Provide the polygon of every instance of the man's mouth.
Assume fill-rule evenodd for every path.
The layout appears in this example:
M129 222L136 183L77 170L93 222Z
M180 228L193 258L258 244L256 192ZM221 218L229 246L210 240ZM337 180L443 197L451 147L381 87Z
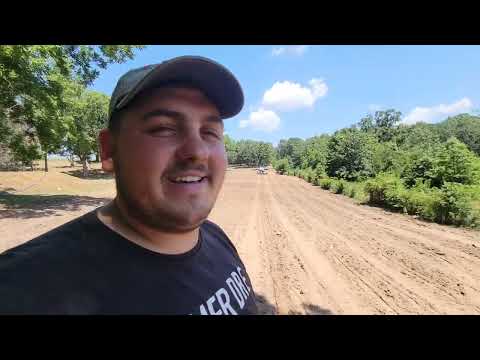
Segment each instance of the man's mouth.
M177 177L169 179L171 182L180 184L199 183L200 183L206 179L208 178L206 176L200 177L202 176L184 176L182 177Z

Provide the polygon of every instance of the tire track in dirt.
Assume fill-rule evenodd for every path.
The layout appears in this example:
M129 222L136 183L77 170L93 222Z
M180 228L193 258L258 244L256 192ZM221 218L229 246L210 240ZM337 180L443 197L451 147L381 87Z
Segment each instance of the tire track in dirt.
M388 212L382 209L358 205L350 199L315 187L298 178L277 175L271 172L267 175L258 175L251 169L234 170L225 185L223 199L216 205L219 225L228 218L232 239L239 249L248 269L256 290L270 307L271 313L286 314L332 313L343 314L456 314L480 313L480 245L478 232L422 222L411 217ZM244 225L232 226L234 221ZM243 206L242 201L249 205Z
M372 237L367 241L369 237L367 233L363 236L358 236L357 231L348 235L356 238L357 242L370 246L370 250L374 253L378 253L371 245L375 243L377 251L379 249L383 250L381 255L390 261L395 260L400 260L406 271L411 269L415 270L414 277L418 277L423 274L428 278L436 274L437 279L432 284L439 282L442 286L438 289L442 291L446 291L448 283L454 283L453 290L460 295L465 296L465 286L470 288L474 292L478 293L478 271L474 271L475 267L471 267L472 263L478 267L478 262L476 256L472 257L466 262L461 260L467 258L460 253L455 249L452 253L448 247L444 247L433 246L434 242L438 237L431 239L425 238L427 236L417 235L417 242L415 238L415 233L405 233L405 228L399 227L390 223L374 224L363 216L360 225L358 220L355 225L361 230L365 225L374 227L379 224L381 229L377 229L377 236ZM421 246L423 251L419 251L411 245ZM451 232L458 230L462 233L466 230L456 229L452 228ZM458 274L457 278L450 276L450 274ZM432 226L443 227L436 224L428 224ZM424 260L412 262L411 259L420 260ZM455 239L451 239L451 243L455 243ZM326 195L331 195L321 190ZM401 216L404 218L410 218L407 216ZM341 230L346 226L340 226ZM380 239L380 233L384 234ZM475 235L475 231L470 233ZM427 244L422 243L424 240ZM459 255L461 258L455 257Z
M428 266L424 267L416 252L411 250L390 234L396 234L398 229L394 227L389 232L369 233L370 224L364 216L349 213L348 208L362 208L355 204L339 208L332 208L330 198L334 195L311 186L307 189L291 180L300 180L273 175L280 179L278 187L283 190L275 192L279 202L283 204L285 209L290 210L295 227L313 231L312 227L323 234L323 238L319 238L317 244L322 252L329 252L329 257L353 273L357 273L359 278L371 291L384 300L379 294L385 293L386 299L395 304L393 308L402 313L470 313L479 311L478 297L478 261L476 265L476 277L471 277L463 271L440 260L434 261L428 259ZM400 261L404 269L393 268L391 264ZM387 256L381 251L382 258L378 258L379 249L396 256ZM369 279L378 285L368 286ZM384 242L390 243L390 248L385 249ZM435 291L424 291L430 287ZM470 294L465 294L467 287ZM352 277L352 282L358 281Z

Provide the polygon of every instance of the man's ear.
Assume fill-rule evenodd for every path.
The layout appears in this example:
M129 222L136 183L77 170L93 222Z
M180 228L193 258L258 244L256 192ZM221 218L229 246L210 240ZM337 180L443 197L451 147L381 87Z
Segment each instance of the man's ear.
M105 172L114 173L114 166L113 157L115 144L114 143L114 137L111 131L107 128L100 131L98 138L100 146L100 155L102 164L102 168Z

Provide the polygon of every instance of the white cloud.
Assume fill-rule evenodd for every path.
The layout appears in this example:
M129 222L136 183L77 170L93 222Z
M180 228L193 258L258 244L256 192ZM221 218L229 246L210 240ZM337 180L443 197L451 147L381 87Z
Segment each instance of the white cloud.
M272 55L275 56L279 56L283 54L293 55L300 56L304 54L309 48L309 46L307 45L298 45L296 46L287 46L283 47L275 48L272 49Z
M286 111L313 106L316 100L326 95L328 88L327 84L321 79L316 79L314 78L309 81L310 88L301 86L300 84L287 81L277 82L269 89L264 93L262 103L263 107L282 111Z
M328 91L328 87L325 82L321 79L317 79L313 78L309 82L311 89L312 94L315 99L325 96Z
M466 98L462 99L449 105L441 104L436 106L430 107L416 107L401 121L406 124L413 124L420 121L431 123L435 122L440 121L449 116L453 116L462 113L468 112L472 110L473 105L470 99Z
M374 112L383 110L385 108L381 105L375 104L371 104L368 106L368 110L371 112Z
M276 113L270 110L265 109L261 108L258 110L250 113L248 120L241 120L238 127L243 128L250 127L256 130L267 132L271 132L277 129L280 123L280 119Z

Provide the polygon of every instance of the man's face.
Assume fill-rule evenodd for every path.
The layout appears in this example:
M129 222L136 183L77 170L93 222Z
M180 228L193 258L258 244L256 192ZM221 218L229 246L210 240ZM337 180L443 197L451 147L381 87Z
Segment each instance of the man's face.
M139 221L159 230L177 232L189 231L200 225L208 216L213 207L224 180L227 162L223 138L223 122L220 118L218 110L201 91L189 88L162 88L153 90L139 99L124 113L119 132L113 139L114 143L113 164L119 197L128 210L128 213Z

